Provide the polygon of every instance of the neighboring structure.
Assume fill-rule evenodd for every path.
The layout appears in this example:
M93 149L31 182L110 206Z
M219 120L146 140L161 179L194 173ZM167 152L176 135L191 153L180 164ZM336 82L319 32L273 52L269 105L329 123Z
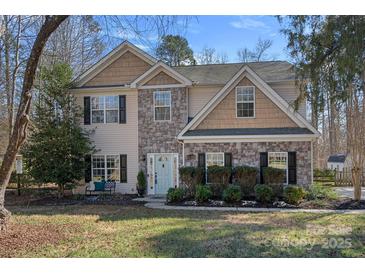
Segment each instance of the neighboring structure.
M90 171L85 176L87 182L109 179L118 181L117 191L124 193L135 193L137 172L142 169L147 175L148 183L148 194L164 194L168 189L179 185L178 168L182 166L247 165L259 167L271 166L286 169L286 183L306 185L312 183L312 143L319 134L306 119L305 102L296 113L290 105L298 96L292 64L284 61L170 67L152 57L128 42L124 42L86 72L76 79L76 86L73 91L80 105L84 107L84 119L83 124L86 129L94 129L93 140L98 150L97 154L90 157Z
M343 154L333 154L335 155L330 155L327 162L327 168L331 170L341 171L341 173L344 169L349 167L349 161L345 159L347 159L347 155Z

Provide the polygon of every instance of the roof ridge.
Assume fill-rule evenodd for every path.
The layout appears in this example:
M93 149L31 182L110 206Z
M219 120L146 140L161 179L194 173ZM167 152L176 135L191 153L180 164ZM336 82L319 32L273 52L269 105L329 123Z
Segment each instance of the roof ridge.
M274 60L270 61L261 61L243 62L226 63L208 64L200 64L192 65L174 66L170 66L173 68L196 67L207 66L211 66L228 65L243 65L252 64L257 63L255 64L262 63L269 63L278 62L287 63L291 65L292 65L289 61L285 60Z

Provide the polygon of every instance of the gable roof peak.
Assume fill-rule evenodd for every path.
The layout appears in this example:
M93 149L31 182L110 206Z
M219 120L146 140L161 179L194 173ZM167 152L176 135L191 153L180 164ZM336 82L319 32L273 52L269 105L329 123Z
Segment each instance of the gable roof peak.
M158 60L149 54L133 44L127 40L124 41L104 56L97 62L80 75L74 79L77 87L80 87L100 72L117 59L123 54L128 51L131 52L143 60L147 63L153 66Z
M287 102L283 99L253 70L245 63L239 70L226 84L198 113L185 127L179 134L177 138L181 138L187 131L191 129L195 129L203 120L227 95L230 90L241 77L246 77L256 86L277 106L290 118L300 127L308 128L312 132L315 137L319 136L319 132L304 118L293 110Z

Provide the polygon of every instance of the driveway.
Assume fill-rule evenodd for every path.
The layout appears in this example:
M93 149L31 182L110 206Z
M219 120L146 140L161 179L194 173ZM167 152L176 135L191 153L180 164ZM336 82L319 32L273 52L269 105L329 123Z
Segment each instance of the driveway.
M337 193L341 196L349 198L353 198L354 192L353 187L336 187L335 189ZM365 200L365 187L362 187L362 200Z

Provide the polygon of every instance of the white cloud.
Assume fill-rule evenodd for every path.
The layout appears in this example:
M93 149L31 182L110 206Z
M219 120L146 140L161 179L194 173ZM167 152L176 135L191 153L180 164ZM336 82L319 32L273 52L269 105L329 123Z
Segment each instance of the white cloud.
M279 33L273 32L268 35L271 37L276 37L278 34Z
M230 25L234 27L234 28L243 29L257 29L259 28L268 30L270 27L262 21L249 18L242 16L238 19L240 20L230 22Z
M150 50L150 47L142 44L134 44L134 45L142 50L146 51Z

